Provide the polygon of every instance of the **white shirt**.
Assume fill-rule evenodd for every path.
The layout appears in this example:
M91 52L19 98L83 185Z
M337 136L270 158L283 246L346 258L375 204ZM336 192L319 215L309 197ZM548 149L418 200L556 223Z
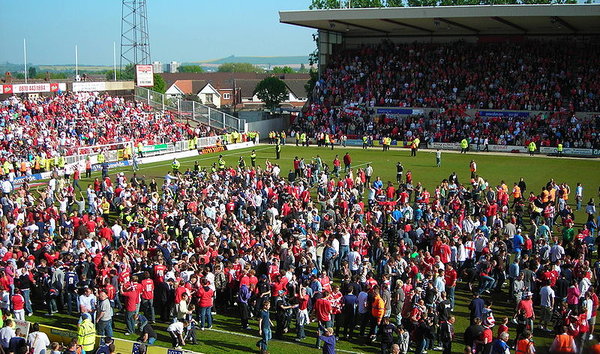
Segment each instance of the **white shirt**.
M359 253L355 251L352 251L348 253L348 259L349 269L352 271L357 271L359 268L361 261L361 257Z
M555 262L560 259L562 259L565 254L565 250L564 249L561 245L557 244L556 244L552 246L550 250L550 260L551 262Z
M45 333L38 331L36 332L30 333L27 338L27 342L28 342L30 346L33 346L33 354L38 354L46 350L46 348L50 346L50 342L48 337Z
M579 284L579 289L582 295L583 295L587 292L591 285L591 281L586 277L583 277Z
M349 246L350 242L350 233L346 232L342 234L340 240L340 245L343 246Z
M8 348L9 346L10 339L14 337L15 335L15 330L11 327L6 326L0 329L0 344L1 344L3 348Z
M551 307L552 302L550 301L555 297L555 293L553 289L549 286L543 286L540 292L540 303L542 307Z
M182 334L184 330L184 326L182 322L181 322L178 321L171 324L167 327L167 332L175 333L178 334Z
M2 189L3 193L9 193L11 192L13 188L11 182L8 180L6 180L2 182Z
M79 297L79 301L81 306L84 308L88 310L88 312L92 312L95 308L96 302L96 296L92 294L90 296L86 296L85 294Z

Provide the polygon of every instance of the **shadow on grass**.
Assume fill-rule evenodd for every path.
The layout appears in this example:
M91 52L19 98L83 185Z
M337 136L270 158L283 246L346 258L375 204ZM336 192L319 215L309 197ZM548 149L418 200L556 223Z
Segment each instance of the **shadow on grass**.
M200 339L200 344L223 350L225 351L234 350L242 352L252 352L256 351L256 348L252 348L247 346L237 344L230 342L225 342L217 340L209 339Z

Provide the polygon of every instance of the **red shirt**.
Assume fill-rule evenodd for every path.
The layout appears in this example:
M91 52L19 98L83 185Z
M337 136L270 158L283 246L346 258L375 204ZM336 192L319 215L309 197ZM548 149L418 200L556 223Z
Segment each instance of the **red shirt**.
M310 299L309 295L304 295L306 296L302 297L299 295L297 297L298 305L299 305L298 309L301 310L306 310L308 305L309 297Z
M285 286L283 282L281 281L279 282L275 282L271 284L271 290L272 296L278 296L280 290L285 290Z
M497 338L500 338L500 335L505 332L508 332L509 330L508 326L502 324L498 327Z
M518 311L522 309L525 311L525 316L526 318L530 318L534 316L533 303L531 299L527 299L529 300L521 300L518 305L517 310Z
M440 261L445 264L449 263L450 262L451 250L450 246L447 244L442 244L440 247L439 251Z
M131 291L126 291L121 294L124 298L125 307L126 311L131 312L135 312L137 307L137 303L139 296L137 292L138 291L133 290Z
M457 277L457 273L456 270L452 269L450 271L446 271L444 275L445 280L445 284L450 287L455 286L456 284Z
M25 302L23 296L19 294L14 294L11 299L13 310L17 311L22 309L23 311Z
M164 280L164 276L167 268L165 265L161 265L159 264L154 266L154 272L155 280L159 282L161 282Z
M481 335L480 339L481 341L485 341L487 338L487 342L485 343L492 343L493 339L493 333L491 329L489 328L485 328Z
M331 317L332 307L330 302L323 298L319 298L316 302L314 307L315 309L316 316L318 320L323 322L330 321Z
M214 291L209 287L202 287L198 289L198 305L201 307L212 307L213 305L213 299Z
M108 284L105 286L105 290L107 294L108 299L110 300L114 300L116 294L116 290L114 286L110 284Z
M153 299L154 295L154 282L150 279L143 279L141 283L142 287L141 294L142 298L148 300Z
M182 294L186 292L187 292L187 288L184 286L179 286L175 291L175 303L177 303L181 302Z

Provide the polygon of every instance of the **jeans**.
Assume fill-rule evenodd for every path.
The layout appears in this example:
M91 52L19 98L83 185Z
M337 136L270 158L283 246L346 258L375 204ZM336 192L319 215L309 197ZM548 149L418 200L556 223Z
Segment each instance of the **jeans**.
M423 338L422 340L417 343L417 347L415 350L415 354L419 354L423 353L426 349L428 345L428 341L429 342L427 338Z
M103 337L113 337L112 320L109 320L103 321L101 320L97 322L96 327L97 335Z
M206 321L207 327L212 327L212 318L211 307L200 307L199 311L200 311L199 317L200 316L199 320L200 326L201 328L205 328L205 319Z
M447 296L451 303L452 310L453 308L454 310L455 302L455 286L447 286L446 289Z
M31 305L30 294L31 290L29 289L21 289L21 292L24 298L25 302L25 309L28 314L32 314L33 312L32 306Z
M153 303L153 299L141 299L140 307L140 311L144 313L146 317L147 318L152 322L156 321L155 320L155 313Z
M344 336L347 337L351 337L353 336L353 332L355 325L355 313L351 311L351 312L342 313L344 332ZM339 332L338 335L340 334Z
M136 312L134 311L126 311L125 315L126 319L126 326L127 332L132 334L135 333L135 323L134 316Z
M71 315L73 311L77 312L79 311L78 298L77 294L73 291L68 291L66 295L67 307L68 314ZM73 306L74 304L74 308L73 310Z
M270 328L268 329L263 329L261 338L257 343L256 345L262 350L265 351L267 350L269 340L272 338L272 333Z
M494 282L495 282L493 278L489 276L481 276L481 283L479 291L479 293L481 293L487 290L489 290L493 288Z
M359 334L361 338L364 334L365 328L369 320L370 313L369 315L368 311L367 313L359 313L358 315L360 326L360 330Z
M338 270L341 269L341 264L346 258L349 252L349 246L347 245L341 245L340 248L340 253L338 258L337 259L338 264L337 268Z
M238 300L239 304L240 315L241 323L242 328L245 329L248 327L248 322L250 313L248 303L243 303Z

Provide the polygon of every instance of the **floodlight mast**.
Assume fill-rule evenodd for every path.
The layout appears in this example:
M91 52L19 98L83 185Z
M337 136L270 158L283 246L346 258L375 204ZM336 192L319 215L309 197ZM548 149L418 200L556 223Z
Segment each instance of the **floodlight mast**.
M132 65L133 70L137 64L151 64L150 47L147 10L147 0L122 0L121 38L121 49L119 70L122 74L128 65Z

